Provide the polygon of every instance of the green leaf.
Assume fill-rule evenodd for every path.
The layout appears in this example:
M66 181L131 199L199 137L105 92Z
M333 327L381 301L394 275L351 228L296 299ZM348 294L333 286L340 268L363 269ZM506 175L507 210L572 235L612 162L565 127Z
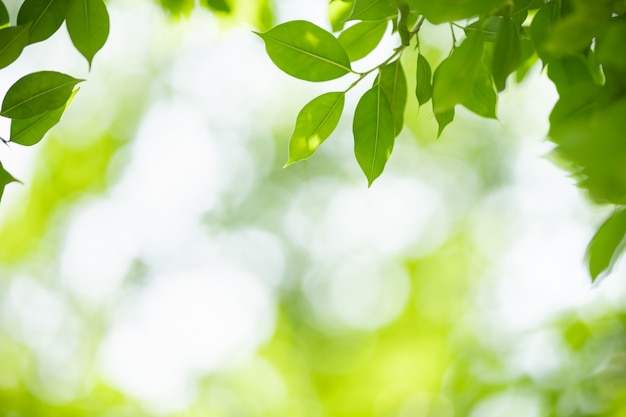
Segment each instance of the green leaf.
M18 13L17 21L18 25L24 25L30 22L32 23L30 28L29 43L30 44L42 41L48 38L57 31L65 19L69 0L25 0Z
M451 55L440 63L434 74L433 81L433 91L434 111L437 113L443 113L454 107L454 105L462 102L471 94L474 88L474 81L481 63L483 48L483 35L479 32L470 32L464 42L458 47L454 49Z
M584 57L580 55L574 55L572 56L566 56L562 58L552 60L548 65L548 76L554 83L557 89L560 93L564 90L576 85L583 84L593 84L594 80L588 64Z
M90 67L94 56L103 46L108 38L109 30L109 16L105 5L102 0L70 0L66 18L66 23L69 34L72 41L77 50L87 59Z
M518 30L514 23L508 18L501 22L494 50L492 65L492 73L495 84L498 91L504 90L506 84L506 80L509 75L516 70L520 62L521 52L520 40Z
M328 14L329 20L331 24L332 30L335 32L341 31L343 29L345 21L350 15L354 6L353 0L333 0L329 3L328 10Z
M0 163L0 199L1 201L6 185L12 182L20 182L20 181L14 178L3 166L1 162Z
M387 98L380 83L377 83L361 97L355 110L353 125L353 132L355 144L355 154L357 161L368 180L368 187L383 172L385 165L391 154L394 143L394 125L392 112Z
M315 151L330 135L335 129L340 119L343 109L345 101L345 92L328 92L314 99L304 106L297 116L295 129L290 139L289 146L289 157L285 167L295 162L309 158Z
M589 266L589 272L593 282L603 271L610 271L620 254L620 247L626 234L626 210L620 208L606 220L600 227L592 239L587 249L587 255Z
M469 110L482 117L497 119L496 113L497 101L497 95L491 75L485 66L481 65L476 77L474 84L474 88L472 92L461 104Z
M429 101L432 95L432 74L430 65L427 59L422 54L418 54L416 73L416 92L415 90L416 97L420 106Z
M413 10L417 11L423 15L433 24L437 24L470 18L479 15L489 13L497 9L502 5L506 3L506 0L447 0L443 1L439 0L409 0L409 4Z
M66 104L56 109L45 112L28 119L13 119L11 122L10 140L15 143L25 146L31 146L40 142L48 131L59 122L66 108L68 107L78 90L79 89L75 89Z
M42 71L27 75L23 77L10 87L4 98L0 115L15 119L25 119L33 117L41 113L59 108L68 101L75 85L82 81L74 78L68 75L52 71Z
M398 11L395 7L391 6L388 0L354 0L354 6L350 15L346 20L376 21L386 19L393 16L396 16Z
M557 1L553 1L548 3L540 9L537 12L532 21L530 28L530 34L536 49L538 55L545 63L555 58L554 54L549 50L545 46L556 21L558 16Z
M201 4L205 5L205 6L214 11L226 13L231 13L232 9L229 3L224 0L204 0Z
M399 59L380 68L376 82L381 84L384 93L388 100L392 114L394 127L394 136L398 136L404 125L404 115L407 99L407 84L405 74Z
M275 27L264 33L254 32L264 40L267 53L276 66L288 74L297 78L309 81L325 81L338 78L351 71L350 60L346 52L339 41L330 33L310 22L298 20L284 23Z
M388 23L387 19L375 22L360 22L346 29L339 35L338 39L347 53L350 61L356 61L366 56L376 48L387 30Z
M400 18L398 22L398 32L400 36L402 44L405 46L409 46L410 42L410 35L409 30L407 24L410 11L409 7L406 5L401 5L399 9L400 11Z
M10 19L8 11L6 7L2 1L0 0L0 27L8 26L10 22Z
M439 138L446 126L450 124L454 120L455 113L454 106L448 110L441 112L434 112L435 118L438 124L438 133L437 137ZM434 107L434 101L433 104Z
M28 44L29 28L29 24L21 26L11 27L0 29L0 69L9 65L15 61L21 54L23 50Z

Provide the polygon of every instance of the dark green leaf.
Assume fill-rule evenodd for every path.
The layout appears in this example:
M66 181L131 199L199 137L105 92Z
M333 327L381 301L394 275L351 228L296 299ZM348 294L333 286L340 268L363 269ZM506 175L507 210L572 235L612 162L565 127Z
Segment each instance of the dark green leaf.
M388 0L354 0L354 6L350 15L347 20L376 21L385 19L397 15L397 10L395 7L391 6Z
M608 218L600 227L592 239L587 249L587 254L590 274L593 282L603 271L610 271L619 256L620 248L626 234L626 210L620 209Z
M204 4L210 9L214 11L227 13L231 13L232 9L229 3L225 0L204 0Z
M554 83L559 92L579 84L593 84L594 80L587 61L582 55L574 55L552 60L548 65L548 76Z
M288 74L300 79L311 81L325 81L338 78L351 71L350 60L346 52L339 41L331 34L323 29L307 21L290 21L277 26L264 33L256 33L264 40L268 54L276 66Z
M65 19L68 5L68 0L25 0L20 8L17 19L18 25L24 25L30 22L31 24L30 28L29 43L30 44L42 41L48 38L57 31Z
M597 60L606 68L611 68L621 72L626 72L626 53L624 52L626 36L626 22L622 20L618 21L614 21L609 24L605 33L597 38L596 46Z
M495 84L498 91L504 90L508 75L515 71L520 62L521 53L520 40L518 30L514 23L509 19L505 19L501 24L494 50L492 66L492 73Z
M376 22L360 22L346 29L339 35L338 40L343 46L351 61L356 61L366 56L376 48L387 30L388 23L387 19Z
M12 182L20 182L20 181L16 179L3 167L2 163L0 163L0 199L1 201L6 185Z
M383 91L388 100L392 113L394 125L394 132L396 137L400 133L404 125L404 115L407 99L407 84L405 74L399 59L395 61L380 68L378 77L376 82L381 83Z
M10 22L10 18L8 12L4 3L0 0L0 27L8 26Z
M297 117L295 129L290 139L289 146L289 158L285 167L293 163L310 157L315 151L330 135L336 127L340 119L343 109L345 101L345 92L330 92L322 95L314 99L304 106Z
M398 22L398 32L400 36L402 44L409 47L410 41L410 35L409 30L407 26L408 19L410 11L409 6L403 5L399 8L400 12L400 18Z
M350 15L352 11L354 4L353 0L333 0L329 3L328 10L328 14L332 29L335 32L341 31L343 29L345 21Z
M433 89L434 111L437 113L442 113L454 107L454 105L462 102L472 93L477 72L480 66L483 49L483 35L479 32L470 32L464 42L458 47L454 49L451 55L440 63L434 74L433 81Z
M361 97L355 111L353 126L353 130L355 145L355 156L368 181L368 187L383 172L385 165L391 154L394 143L394 124L390 104L379 82Z
M557 1L553 1L548 3L540 9L537 12L532 21L530 28L530 34L538 55L545 63L555 58L554 56L545 46L551 31L557 19L558 14Z
M52 71L43 71L26 75L10 87L4 98L0 115L11 118L24 119L30 118L42 113L59 108L67 102L71 95L74 86L83 80L76 79L68 75Z
M15 61L21 54L24 48L28 44L29 28L29 24L23 26L9 27L0 29L0 69L9 65Z
M497 119L496 113L497 101L497 95L491 75L485 66L481 65L475 80L473 92L462 102L463 106L482 117Z
M102 0L70 0L66 18L66 23L69 34L72 41L77 50L86 58L90 66L95 55L103 46L107 39L109 32L109 16L105 5Z
M434 114L438 124L438 133L437 137L440 137L442 133L446 126L450 124L454 120L455 112L454 107L446 111L442 112L434 112Z
M427 60L422 54L418 54L417 62L416 75L416 97L420 106L424 104L429 101L432 95L432 76L430 64Z

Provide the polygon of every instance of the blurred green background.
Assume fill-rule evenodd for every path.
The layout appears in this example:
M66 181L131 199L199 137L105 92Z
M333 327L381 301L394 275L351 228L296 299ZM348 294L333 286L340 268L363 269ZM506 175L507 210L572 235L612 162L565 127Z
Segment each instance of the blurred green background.
M501 98L498 121L480 119L459 108L458 118L437 141L433 114L409 104L405 128L382 177L369 190L352 155L351 122L348 117L312 159L282 170L297 110L317 94L332 88L295 81L272 66L253 30L291 19L308 19L326 28L326 2L239 1L223 12L212 13L187 1L111 1L112 36L89 72L62 30L47 45L26 51L20 67L3 69L2 89L31 67L61 70L88 78L63 120L37 148L1 147L4 165L25 183L7 186L0 213L0 416L118 416L453 417L626 416L626 330L624 266L592 288L583 266L584 249L604 211L589 204L566 175L545 158L551 148L544 140L556 92L537 67L521 85L512 85ZM427 27L429 59L441 60L442 28ZM387 38L379 56L384 56L395 41ZM406 53L404 66L414 65L415 55ZM352 109L359 95L356 91L346 105Z

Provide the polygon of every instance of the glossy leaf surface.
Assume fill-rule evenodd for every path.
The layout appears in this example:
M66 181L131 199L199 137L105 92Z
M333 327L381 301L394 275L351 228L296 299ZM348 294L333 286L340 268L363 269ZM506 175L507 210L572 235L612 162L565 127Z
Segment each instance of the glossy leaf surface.
M71 40L76 48L87 60L90 66L95 55L104 45L108 37L109 31L109 16L105 5L102 0L70 0L66 20L67 27Z
M289 146L289 159L285 166L287 166L294 162L309 158L315 151L330 135L335 129L340 119L343 109L345 101L345 92L330 92L322 95L314 99L304 106L297 116L295 129L290 139Z
M19 80L10 88L3 99L1 115L8 118L26 119L51 110L57 109L66 103L70 97L74 86L83 80L76 79L68 75L52 71L43 71L27 75Z
M377 22L360 22L346 29L339 35L338 39L347 53L350 61L356 61L366 56L375 49L383 37L387 29L388 23L385 19Z
M368 187L383 172L385 165L391 154L394 143L394 125L391 107L380 83L377 83L361 97L356 107L353 124L354 145L356 159L368 180Z
M308 21L290 21L277 26L264 33L257 33L265 42L267 52L274 64L288 74L297 78L309 81L325 81L338 78L351 71L350 60L346 52L339 41L330 33Z
M31 146L40 142L48 131L59 122L67 106L63 105L57 109L43 113L27 119L12 119L11 126L10 140L15 143L25 146Z
M354 6L350 15L347 20L376 21L388 18L397 14L398 10L390 4L388 0L354 0Z
M382 88L388 100L393 118L395 136L398 136L404 125L404 115L407 99L407 86L406 77L403 69L400 60L397 60L380 68L377 82L381 83Z
M65 19L68 5L68 0L25 0L20 9L18 14L17 21L18 25L24 25L31 22L29 40L29 44L39 42L47 39L59 29Z
M29 33L29 25L23 25L25 26L7 27L0 30L0 69L5 67L11 64L20 56L24 48L28 45Z

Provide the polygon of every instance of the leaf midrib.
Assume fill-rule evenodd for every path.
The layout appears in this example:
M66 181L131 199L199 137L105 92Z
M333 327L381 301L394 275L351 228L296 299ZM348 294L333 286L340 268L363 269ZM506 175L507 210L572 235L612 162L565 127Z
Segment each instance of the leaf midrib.
M26 103L44 95L59 89L67 86L76 84L76 81L70 81L46 90L32 96L31 96L9 108L2 111L3 114L7 114L17 108L24 105Z
M267 37L267 39L275 42L279 44L310 56L318 59L327 63L331 64L348 72L352 72L352 69L341 64L324 57L294 46L271 37Z

